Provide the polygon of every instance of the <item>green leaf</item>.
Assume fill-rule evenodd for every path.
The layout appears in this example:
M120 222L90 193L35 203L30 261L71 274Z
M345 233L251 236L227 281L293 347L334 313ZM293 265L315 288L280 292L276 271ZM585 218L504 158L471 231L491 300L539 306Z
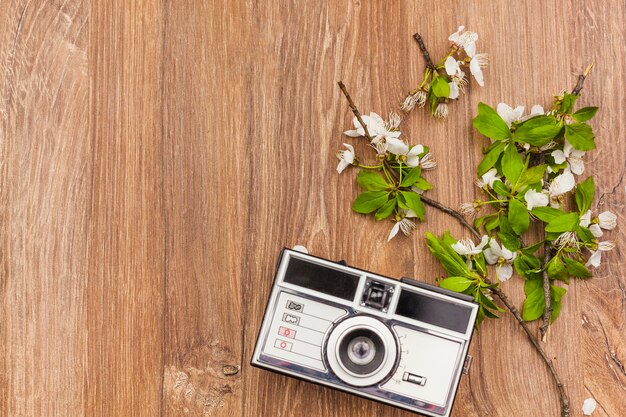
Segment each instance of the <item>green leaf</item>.
M370 191L377 191L386 189L390 186L382 176L378 173L373 171L365 170L360 170L357 176L357 183L364 189Z
M402 180L401 187L409 187L413 185L418 179L421 175L421 169L419 166L412 168L409 172Z
M515 186L515 188L520 190L524 187L530 185L540 182L542 180L547 166L543 164L528 168L522 173Z
M404 198L407 207L414 212L419 220L424 221L425 219L425 208L423 203L419 194L409 191L402 191L401 194Z
M514 140L526 143L535 146L542 146L548 143L559 135L562 129L562 126L558 124L557 120L552 116L540 115L527 120L521 124L519 126L515 132Z
M519 237L515 235L510 233L500 232L498 235L502 243L505 247L511 251L516 251L520 249L521 245L521 243Z
M561 112L567 114L571 114L575 103L579 96L578 94L564 93L562 102L561 107Z
M543 314L545 307L545 302L543 290L543 283L539 278L534 280L529 280L525 281L524 289L526 296L523 306L522 313L522 318L526 321L532 321L540 318Z
M541 241L534 244L533 244L521 249L522 252L527 255L533 255L538 249L542 247L543 243L543 241Z
M558 317L560 313L562 304L561 302L562 298L566 292L566 288L559 287L552 285L550 289L551 304L552 308L552 312L550 322L554 322Z
M470 287L474 282L474 281L465 277L449 277L440 281L439 282L440 287L461 293Z
M576 187L575 198L578 209L581 214L586 213L590 208L594 198L595 192L595 186L594 182L593 177L588 177L586 180L580 183Z
M450 94L450 89L447 78L441 76L437 76L439 77L435 77L431 85L431 90L435 96L442 98L448 98Z
M485 223L485 230L490 233L492 231L500 225L501 217L502 216L495 216Z
M524 168L524 162L519 154L515 145L511 143L504 152L501 163L503 172L505 176L511 184L515 184L520 176Z
M575 112L572 116L577 122L584 122L589 120L594 117L597 111L598 111L598 107L583 107Z
M536 256L525 254L516 257L514 261L514 266L517 273L526 279L541 279L541 273L536 271L541 268L541 262Z
M423 177L419 177L413 185L414 186L424 191L432 189L433 186L425 179Z
M564 264L558 256L554 256L547 264L547 273L550 279L557 279L567 281L568 276L566 268Z
M534 207L532 210L532 214L536 217L543 221L543 222L548 223L554 219L565 214L561 209L554 208L550 207Z
M356 212L365 214L370 213L380 208L386 203L388 199L389 193L385 191L366 191L368 192L361 193L355 200L352 205L352 209Z
M585 243L592 243L596 238L593 234L588 228L580 226L576 231L577 235L581 241L582 240Z
M565 136L569 143L576 149L585 151L595 149L596 146L594 141L595 137L591 128L588 124L579 122L571 124L565 126Z
M574 231L578 228L580 220L579 214L574 212L570 212L572 213L567 213L558 217L556 217L549 221L545 228L546 233L547 232L561 233L565 232Z
M575 260L571 259L567 257L564 257L563 260L565 263L566 268L569 275L578 278L588 278L592 277L592 274L587 267L581 263Z
M522 234L528 230L530 221L529 214L525 205L516 199L512 199L509 203L509 207L508 220L512 229L519 235Z
M442 242L429 232L425 236L427 245L432 254L440 261L442 265L449 275L454 276L459 276L470 277L471 273L463 259L457 253L453 251L449 244Z
M501 312L505 311L499 307L482 292L482 290L479 290L478 295L479 302L485 307L492 310L496 310ZM497 315L496 317L493 318L497 318Z
M383 219L388 218L393 212L397 204L397 198L393 198L388 201L380 208L379 208L375 214L375 218L379 221Z
M478 166L477 171L478 175L481 176L484 174L496 164L506 145L506 142L496 142L491 146L489 147L487 152L485 156Z
M473 120L473 126L483 135L496 140L506 139L511 137L511 133L506 123L497 113L493 108L481 102L478 105L478 115Z
M498 194L503 196L507 196L510 194L510 190L508 186L507 186L502 182L503 181L497 180L493 182L493 190Z

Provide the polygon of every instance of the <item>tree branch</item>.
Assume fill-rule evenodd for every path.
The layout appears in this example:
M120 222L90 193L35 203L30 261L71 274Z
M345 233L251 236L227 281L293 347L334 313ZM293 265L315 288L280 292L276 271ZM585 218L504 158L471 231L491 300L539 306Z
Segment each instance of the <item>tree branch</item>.
M427 69L428 68L429 68L433 71L435 70L435 66L425 45L423 39L419 33L415 33L413 37L417 43L426 62Z
M594 63L592 63L588 65L588 66L584 72L584 73L579 75L578 80L576 85L572 91L572 94L578 95L581 91L583 87L583 85L586 79L594 65Z
M528 338L545 363L556 385L559 394L561 409L561 417L570 417L570 412L569 399L558 374L552 362L542 348L537 338L535 337L515 306L511 302L506 294L498 287L491 289L512 314L523 330L526 334ZM476 236L480 237L479 231L466 221L462 215L457 211L429 198L422 196L422 201L427 204L455 218L465 227ZM364 129L365 135L371 142L371 137L358 109L352 100L344 84L340 81L338 84L349 103L350 107L361 125ZM491 284L489 280L485 279L486 283ZM384 163L389 163L385 160ZM390 171L395 174L395 171Z

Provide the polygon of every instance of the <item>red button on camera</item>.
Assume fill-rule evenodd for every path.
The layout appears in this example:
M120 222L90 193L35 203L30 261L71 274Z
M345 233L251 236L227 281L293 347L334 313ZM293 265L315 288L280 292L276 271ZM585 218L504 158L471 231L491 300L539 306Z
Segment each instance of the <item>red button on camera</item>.
M282 336L294 339L296 334L296 330L295 330L281 326L278 333Z
M277 339L274 346L277 348L284 350L291 351L293 345L292 344L292 343Z

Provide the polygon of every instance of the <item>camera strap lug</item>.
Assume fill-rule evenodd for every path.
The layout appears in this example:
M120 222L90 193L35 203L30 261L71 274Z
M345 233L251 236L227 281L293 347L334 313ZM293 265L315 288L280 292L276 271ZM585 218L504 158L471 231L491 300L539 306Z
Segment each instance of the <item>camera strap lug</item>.
M469 373L470 368L473 361L473 357L471 355L467 355L463 366L462 373L466 375L470 374Z

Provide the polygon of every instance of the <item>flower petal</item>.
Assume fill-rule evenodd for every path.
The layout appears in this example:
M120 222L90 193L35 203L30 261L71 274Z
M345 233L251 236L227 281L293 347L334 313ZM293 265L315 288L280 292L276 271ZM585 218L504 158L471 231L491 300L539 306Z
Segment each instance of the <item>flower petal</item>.
M531 210L535 207L543 207L548 206L549 200L548 196L541 192L537 192L537 191L530 189L525 193L524 197L527 204L527 210Z
M350 137L357 137L364 136L364 131L361 127L360 131L359 129L353 130L348 130L344 132L344 134Z
M446 60L444 64L446 72L449 76L454 76L457 72L459 69L459 64L457 60L451 56L449 56Z
M572 156L568 159L569 166L573 174L580 175L582 174L585 168L583 160L579 158Z
M572 190L575 185L575 181L574 177L569 169L566 169L563 173L554 178L554 179L550 185L550 196L558 196L568 192Z
M448 98L451 99L457 99L459 96L459 90L458 85L454 82L449 82L448 85L449 83L450 92Z
M588 398L584 400L582 409L583 413L585 416L589 416L595 411L597 404L596 400L592 398Z
M602 230L598 224L590 224L588 228L591 232L593 235L593 236L597 238L602 236L603 234Z
M591 210L587 210L584 214L582 214L580 218L579 225L585 227L589 227L591 219Z
M470 62L470 71L476 80L477 82L481 87L484 86L484 77L479 62L478 64L478 60L472 59ZM467 53L467 48L466 51Z
M596 268L600 266L601 262L601 251L597 250L599 251L591 251L592 253L585 265L586 266L592 266Z
M551 154L556 164L561 164L566 161L566 156L563 150L556 150L551 153Z
M513 271L512 267L509 263L505 263L500 265L497 269L497 275L498 279L502 282L506 281L511 278Z
M535 105L531 107L530 115L540 115L546 113L541 105Z
M349 163L342 159L339 162L336 169L339 174L342 173L345 168L350 165Z
M388 138L387 141L387 147L388 151L396 155L406 155L409 150L409 146L401 140L396 138Z
M396 222L392 228L388 237L388 241L389 241L394 238L397 234L399 230L400 226L400 222Z
M617 216L613 213L609 211L604 211L598 215L599 222L599 226L604 229L607 230L612 230L616 227L617 223Z

